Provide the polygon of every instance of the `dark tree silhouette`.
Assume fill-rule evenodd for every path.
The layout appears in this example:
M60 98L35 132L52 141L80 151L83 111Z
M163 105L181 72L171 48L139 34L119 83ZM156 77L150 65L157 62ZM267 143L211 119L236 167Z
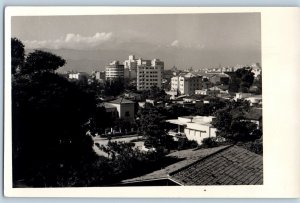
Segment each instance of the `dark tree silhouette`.
M20 70L23 67L25 58L25 52L23 43L18 39L16 38L12 38L11 41L11 58L12 74L14 74Z
M229 83L229 91L234 92L248 92L250 87L253 83L254 79L254 73L250 72L253 70L249 67L246 67L236 70L234 74L232 74L231 79L231 80Z
M26 62L24 68L24 73L41 72L53 72L64 65L66 61L60 57L48 52L46 52L39 50L35 50L34 52L30 53L29 54L26 59Z
M64 64L64 60L59 57L47 52L36 51L26 57L25 62L19 62L18 64L24 63L24 67L25 71L21 69L19 74L14 74L12 78L12 128L13 150L13 178L14 186L17 187L21 179L23 184L34 187L59 186L67 186L86 185L88 181L87 175L88 171L83 169L94 163L96 156L92 148L93 142L90 136L85 135L87 130L84 126L95 111L96 107L95 96L82 91L73 83L52 72Z

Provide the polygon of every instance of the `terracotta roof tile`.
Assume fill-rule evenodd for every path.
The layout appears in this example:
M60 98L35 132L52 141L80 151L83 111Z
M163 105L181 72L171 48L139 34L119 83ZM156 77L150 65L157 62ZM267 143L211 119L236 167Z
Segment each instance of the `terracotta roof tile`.
M188 167L183 168L176 171L171 174L171 178L184 185L237 185L241 184L246 185L255 185L263 183L262 156L253 153L247 150L237 146L232 146L209 156L198 161ZM191 177L193 178L186 178Z

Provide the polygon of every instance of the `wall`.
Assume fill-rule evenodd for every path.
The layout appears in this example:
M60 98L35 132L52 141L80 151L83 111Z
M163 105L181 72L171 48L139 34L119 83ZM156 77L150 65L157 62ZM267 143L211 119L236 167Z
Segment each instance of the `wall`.
M117 104L109 103L112 105L116 107L119 115L119 118L128 119L133 120L134 118L134 103L124 104ZM130 116L129 117L125 117L127 116L125 115L128 110Z
M184 128L184 133L185 133L188 140L192 140L197 141L198 144L202 144L202 140L205 138L212 137L216 137L216 129L206 125L203 125L195 123L189 123L185 129Z

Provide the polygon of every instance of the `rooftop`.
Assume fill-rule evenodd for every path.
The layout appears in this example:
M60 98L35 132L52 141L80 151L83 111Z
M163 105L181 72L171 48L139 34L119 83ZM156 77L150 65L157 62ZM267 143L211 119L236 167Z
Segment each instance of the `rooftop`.
M176 158L178 161L163 168L150 173L145 175L122 181L124 183L134 182L139 181L153 180L154 179L168 178L170 173L174 172L195 162L198 160L217 152L222 149L226 148L228 146L221 146L213 148L197 150L191 149L183 150L174 152L167 155L167 158Z
M183 185L259 185L263 184L263 158L259 155L251 152L243 148L236 146L231 147L220 150L213 154L207 156L188 166L175 171L170 174L171 179Z
M110 103L117 104L132 104L135 102L126 99L122 97L123 98L119 98L115 100L111 101L110 102Z
M262 156L251 152L243 148L236 146L222 146L213 148L195 150L191 149L179 151L167 155L167 157L173 158L177 158L178 162L174 162L160 169L145 175L125 180L122 181L122 184L126 184L150 181L153 180L159 180L168 179L173 181L180 185L259 185L263 184L263 161Z
M211 126L212 119L215 117L209 116L181 116L183 117L178 117L178 119L174 119L166 120L166 122L178 125L185 125L193 123L195 124L206 125Z

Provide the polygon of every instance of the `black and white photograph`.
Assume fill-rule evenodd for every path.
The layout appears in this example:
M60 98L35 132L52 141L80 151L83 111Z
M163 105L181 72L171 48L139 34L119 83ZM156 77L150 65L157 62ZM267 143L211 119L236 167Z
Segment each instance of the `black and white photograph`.
M259 12L225 13L109 15L11 16L11 96L12 128L12 188L100 187L161 186L198 186L263 185L263 128L262 69L263 65L261 53L261 15Z
M5 8L3 107L3 184L5 197L160 198L298 198L300 194L299 129L300 125L299 112L300 93L297 89L299 82L299 8L193 7L130 7L42 6L38 7L10 6Z

